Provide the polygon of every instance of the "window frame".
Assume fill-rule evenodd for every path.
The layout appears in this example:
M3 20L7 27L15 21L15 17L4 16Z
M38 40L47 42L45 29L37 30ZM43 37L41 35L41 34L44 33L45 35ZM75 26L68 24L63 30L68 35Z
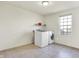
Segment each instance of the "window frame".
M60 29L60 33L64 35L64 34L67 34L67 35L72 34L72 21L73 19L72 18L73 17L72 14L65 14L65 15L59 16L59 29ZM65 18L64 17L67 17L67 20L64 21ZM64 25L65 22L67 22L67 25ZM68 18L68 16L71 16L71 18ZM67 29L63 27L67 26ZM68 19L71 19L69 22ZM70 26L71 27L70 29L68 27ZM66 32L64 30L68 30ZM71 24L68 24L70 22ZM60 19L62 17L62 19ZM61 23L63 24L61 25ZM69 31L71 31L69 32ZM63 20L63 21L62 20ZM61 22L62 21L62 22ZM61 28L62 28L62 29Z

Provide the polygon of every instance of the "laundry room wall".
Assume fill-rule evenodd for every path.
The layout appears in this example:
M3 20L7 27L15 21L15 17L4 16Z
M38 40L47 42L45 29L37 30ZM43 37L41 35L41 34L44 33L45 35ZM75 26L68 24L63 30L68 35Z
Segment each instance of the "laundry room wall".
M47 24L47 28L48 30L52 30L54 32L55 38L55 42L61 44L73 47L78 48L79 48L79 26L78 28L79 22L79 7L78 7L76 8L75 8L67 10L62 11L52 14L52 13L48 15L44 16L45 18L44 22ZM59 16L63 15L67 15L68 14L72 14L72 24L73 22L72 27L72 34L70 35L61 35L60 33L59 26L60 28L59 23L60 19L59 21Z
M29 44L33 42L33 32L34 24L42 20L42 16L40 16L40 15L33 12L29 11L25 9L20 8L15 6L4 3L1 3L0 1L0 51L3 50L16 47Z

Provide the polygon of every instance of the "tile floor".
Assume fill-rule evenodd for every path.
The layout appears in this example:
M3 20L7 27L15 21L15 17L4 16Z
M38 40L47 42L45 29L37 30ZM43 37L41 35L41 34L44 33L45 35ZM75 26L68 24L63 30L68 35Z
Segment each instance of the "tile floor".
M69 47L56 44L52 44L42 48L40 48L32 44L31 44L29 45L28 45L16 48L7 50L5 51L0 52L0 57L9 58L72 58L70 57L75 58L73 57L78 58L79 58L79 50L77 49L71 48Z

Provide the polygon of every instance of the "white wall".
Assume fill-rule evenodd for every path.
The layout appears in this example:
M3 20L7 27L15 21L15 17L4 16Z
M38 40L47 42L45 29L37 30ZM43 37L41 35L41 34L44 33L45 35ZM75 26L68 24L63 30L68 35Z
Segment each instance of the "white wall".
M79 24L79 7L77 8L75 8L73 9L60 12L54 14L46 15L45 18L44 22L46 22L48 30L51 30L55 32L55 42L58 43L70 46L77 48L79 48L79 26L78 28ZM67 14L69 14L72 13L73 19L73 23L72 28L73 26L72 30L73 29L72 35L60 35L59 28L59 16Z
M9 5L5 4L1 3L3 4L0 3L0 50L2 50L15 47L28 44L31 43L32 43L33 35L32 31L33 29L33 25L37 22L43 19L42 18L40 15L39 15L29 11L19 8Z

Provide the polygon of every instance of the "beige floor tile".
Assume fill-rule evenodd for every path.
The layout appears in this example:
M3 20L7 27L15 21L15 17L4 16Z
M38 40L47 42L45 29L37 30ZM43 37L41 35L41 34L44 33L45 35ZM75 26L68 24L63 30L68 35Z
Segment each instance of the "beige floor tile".
M31 44L29 45L28 45L16 48L7 50L5 51L0 52L0 58L4 57L5 58L68 58L69 57L70 58L72 57L75 58L73 57L78 58L79 56L79 50L77 49L71 48L69 47L56 44L52 44L47 46L47 47L40 48L32 44Z

